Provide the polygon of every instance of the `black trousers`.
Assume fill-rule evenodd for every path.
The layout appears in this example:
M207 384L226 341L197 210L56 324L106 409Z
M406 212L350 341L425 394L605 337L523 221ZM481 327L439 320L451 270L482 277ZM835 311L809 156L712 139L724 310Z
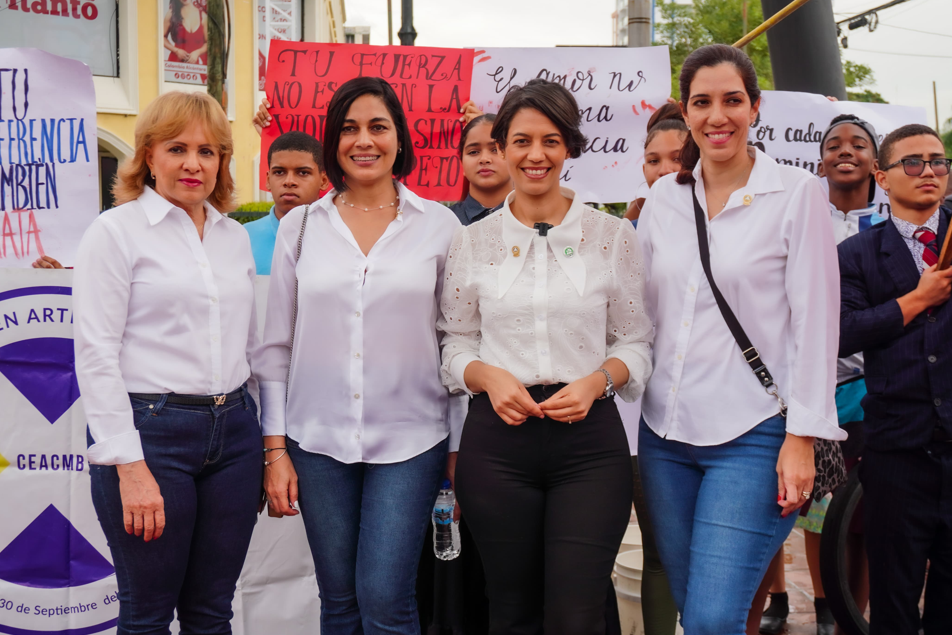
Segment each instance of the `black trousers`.
M860 466L860 478L864 492L864 522L870 581L870 635L918 635L921 627L926 635L952 634L952 443L935 443L921 449L880 452L866 448ZM926 583L924 612L920 623L918 603ZM928 581L926 585L927 560L928 564Z
M605 632L606 594L614 561L630 517L633 476L625 431L613 400L597 400L584 420L570 424L532 417L520 426L508 426L493 410L487 394L473 398L463 432L456 472L457 495L483 559L490 605L490 634L601 635ZM553 395L561 386L538 386L528 389L538 403Z

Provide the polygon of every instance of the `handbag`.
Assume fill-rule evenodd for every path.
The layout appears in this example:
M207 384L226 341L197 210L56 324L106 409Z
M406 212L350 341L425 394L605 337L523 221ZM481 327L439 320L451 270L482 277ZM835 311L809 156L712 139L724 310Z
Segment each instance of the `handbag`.
M711 269L710 256L704 212L692 187L692 193L699 249L702 266L719 310L741 351L745 360L766 391L777 399L780 409L780 415L786 420L787 405L779 394L778 388L765 364L714 281ZM845 463L839 444L827 439L815 438L814 447L816 471L812 496L815 500L820 500L846 479Z
M296 272L296 267L301 255L305 231L310 209L310 204L306 204L305 210L298 238L295 259L295 280L290 336L289 351L289 362L286 383L286 402L288 397L289 392L291 368L291 361L293 357L293 347L295 336L298 307L298 297L299 287L298 278Z

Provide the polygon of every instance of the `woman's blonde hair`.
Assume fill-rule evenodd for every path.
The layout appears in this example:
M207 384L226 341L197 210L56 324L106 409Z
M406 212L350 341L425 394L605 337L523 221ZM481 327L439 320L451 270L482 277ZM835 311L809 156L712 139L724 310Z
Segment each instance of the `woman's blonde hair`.
M220 161L215 188L206 200L222 214L235 210L235 184L230 172L230 163L234 149L230 125L222 108L212 97L204 93L188 93L175 91L164 94L152 101L138 117L135 130L135 154L120 166L112 190L117 206L140 197L146 185L155 188L155 181L146 161L147 150L156 144L173 138L194 122L202 124L211 143L218 147Z

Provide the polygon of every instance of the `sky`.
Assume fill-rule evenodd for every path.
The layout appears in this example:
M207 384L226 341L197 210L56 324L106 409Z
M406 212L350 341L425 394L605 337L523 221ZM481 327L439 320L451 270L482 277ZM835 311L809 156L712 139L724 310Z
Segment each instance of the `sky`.
M559 45L607 46L612 44L612 14L617 3L613 0L414 0L414 26L418 34L416 45L455 47L547 47ZM843 53L844 59L869 65L874 71L875 83L872 87L891 103L923 107L928 125L935 125L932 82L936 81L939 115L942 122L952 117L952 0L910 0L879 13L879 27L872 33L866 27L848 32L849 47ZM346 0L348 25L371 25L371 44L387 44L387 0ZM883 4L887 0L833 0L834 19L841 20ZM401 0L392 0L394 41L399 44L400 12Z

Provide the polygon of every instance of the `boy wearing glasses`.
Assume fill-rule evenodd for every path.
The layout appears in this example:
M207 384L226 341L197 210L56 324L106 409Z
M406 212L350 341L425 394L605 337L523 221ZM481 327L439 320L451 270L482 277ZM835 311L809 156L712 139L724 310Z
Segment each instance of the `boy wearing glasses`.
M936 266L952 213L941 205L949 177L949 161L937 133L929 127L912 123L891 132L881 144L876 182L889 194L892 218L842 242L838 247L841 276L841 316L840 357L864 352L867 395L863 400L866 443L859 473L864 490L864 523L869 564L871 635L952 634L952 473L952 311L947 302L952 291L952 268L938 271ZM924 614L920 617L918 606L929 562Z

